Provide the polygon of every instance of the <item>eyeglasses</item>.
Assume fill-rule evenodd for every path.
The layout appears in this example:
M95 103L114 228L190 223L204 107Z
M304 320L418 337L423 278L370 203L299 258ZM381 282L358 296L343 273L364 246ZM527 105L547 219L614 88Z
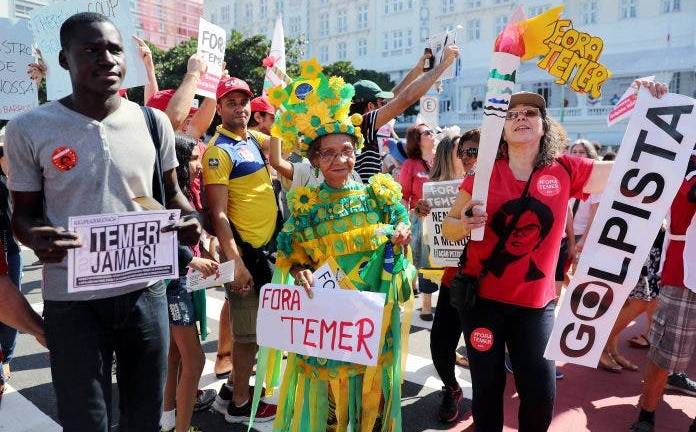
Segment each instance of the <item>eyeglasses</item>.
M326 162L330 164L332 163L340 156L342 160L348 160L354 158L355 154L353 149L345 149L339 152L328 151L330 152L318 152L318 155L321 161Z
M457 153L457 157L461 158L465 156L472 158L473 158L477 157L478 153L478 148L476 147L471 147L467 148L459 147Z
M420 131L420 133L421 137L423 135L433 136L434 135L434 131L430 129L428 129L426 130Z
M515 120L521 115L526 118L535 118L541 114L539 108L531 108L526 110L516 111L508 111L506 115L506 120Z

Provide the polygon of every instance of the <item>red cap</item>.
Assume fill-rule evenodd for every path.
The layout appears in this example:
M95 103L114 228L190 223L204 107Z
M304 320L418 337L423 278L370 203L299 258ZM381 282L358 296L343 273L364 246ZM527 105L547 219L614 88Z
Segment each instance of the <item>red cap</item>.
M275 112L275 109L269 102L266 97L262 96L255 98L251 100L251 113L257 112L261 112L268 113L274 116Z
M175 93L175 89L167 89L159 91L152 95L148 101L146 102L146 106L165 112L171 99ZM193 107L190 108L189 115L194 113L198 110Z
M240 91L246 93L249 97L253 97L253 94L250 89L248 84L244 81L240 79L235 77L231 77L224 81L220 81L217 90L216 96L218 101L229 93L233 91Z

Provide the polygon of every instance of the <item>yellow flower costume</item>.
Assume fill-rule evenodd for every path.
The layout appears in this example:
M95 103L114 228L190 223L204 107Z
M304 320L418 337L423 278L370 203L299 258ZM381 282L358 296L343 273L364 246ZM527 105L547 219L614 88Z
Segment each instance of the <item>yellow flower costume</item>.
M296 188L289 194L288 201L291 214L277 238L278 249L274 283L292 283L290 268L295 265L314 270L332 258L353 289L384 293L386 297L378 362L376 367L289 353L285 370L280 384L281 352L260 346L256 376L265 380L265 386L271 393L280 383L279 403L273 430L285 432L325 431L329 425L336 431L401 432L401 401L402 365L405 360L413 300L411 287L416 270L406 258L400 246L393 246L390 239L397 224L409 224L408 212L401 203L400 186L388 175L380 174L371 178L369 186L350 181L344 187L336 189L324 183L320 186ZM310 116L310 129L303 130L301 138L304 145L299 149L303 154L311 140L307 137L346 132L361 140L357 119L348 117L345 108L353 89L341 79L325 77L316 61L300 66L310 77L299 77L286 88L295 89L311 80L320 83L319 87L301 95L312 102L320 101L321 106L300 106L288 90L282 106L305 117ZM281 116L276 114L277 129L287 136L289 128L281 124ZM253 409L258 405L262 386L256 383ZM321 83L325 83L331 92L320 93ZM332 105L336 95L343 101L340 105ZM404 303L405 317L401 314Z

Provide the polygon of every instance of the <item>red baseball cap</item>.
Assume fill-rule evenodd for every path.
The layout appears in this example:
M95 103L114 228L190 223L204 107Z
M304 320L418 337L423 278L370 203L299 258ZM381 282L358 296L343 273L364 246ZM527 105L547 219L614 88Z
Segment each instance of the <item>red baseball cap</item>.
M159 91L152 95L148 101L146 102L146 106L165 112L171 99L175 93L175 89L167 89ZM198 109L194 107L190 108L189 115L195 113Z
M268 113L274 116L275 112L275 109L269 102L266 97L262 96L255 98L251 100L251 113L257 112L261 112Z
M238 78L234 77L230 77L225 81L220 81L217 90L216 96L218 101L228 94L233 91L240 91L247 94L249 97L253 97L253 93L252 93L248 84L244 81Z

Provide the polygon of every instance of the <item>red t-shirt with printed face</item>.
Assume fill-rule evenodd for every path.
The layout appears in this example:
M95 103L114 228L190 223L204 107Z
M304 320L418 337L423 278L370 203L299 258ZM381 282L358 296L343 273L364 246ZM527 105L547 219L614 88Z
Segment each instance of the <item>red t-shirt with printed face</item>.
M696 211L696 202L689 200L688 195L692 188L696 186L696 176L692 176L689 180L684 180L670 208L670 223L669 232L674 235L684 235L688 228ZM679 287L684 287L684 251L685 241L679 241L671 240L668 245L661 277L662 284Z
M586 199L588 195L582 192L592 170L593 161L589 159L563 155L551 164L538 169L533 173L529 187L529 201L500 253L488 260L499 238L523 202L521 197L527 181L515 179L506 159L500 159L495 162L491 176L487 204L488 217L483 241L470 241L467 246L466 261L463 272L470 275L480 275L483 260L487 261L489 272L481 282L479 292L480 297L505 303L534 308L542 308L555 298L555 269L566 219L568 200L572 198ZM473 187L473 177L467 177L460 188L471 194Z

